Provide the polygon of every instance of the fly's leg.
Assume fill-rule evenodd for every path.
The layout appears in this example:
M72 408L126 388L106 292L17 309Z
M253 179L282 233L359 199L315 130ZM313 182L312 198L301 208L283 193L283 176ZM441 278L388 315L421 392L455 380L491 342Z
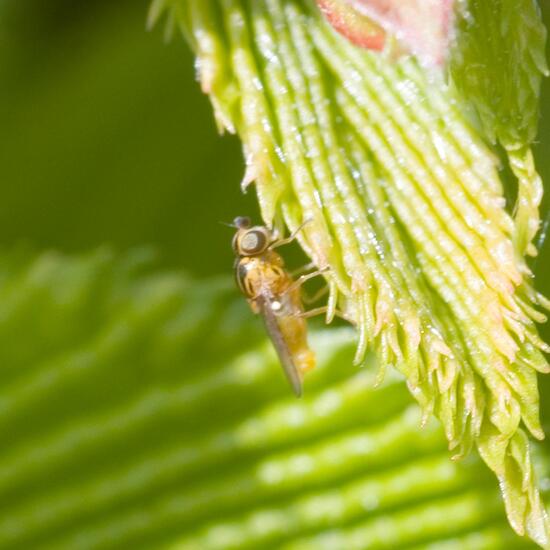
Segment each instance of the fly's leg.
M247 300L253 313L255 314L259 314L261 310L261 309L256 299L249 299Z
M342 312L338 311L336 306L338 295L338 289L335 281L331 278L326 286L320 289L313 297L303 296L302 301L307 305L315 302L329 291L329 296L327 305L317 314L326 313L326 322L327 324L331 323L335 315L349 321ZM296 280L285 292L286 293L290 292L299 287L306 281L331 269L328 267L303 276ZM316 311L320 308L318 308L310 311Z
M338 290L336 282L333 277L331 278L328 285L329 293L327 304L327 309L326 318L325 322L328 324L332 322L336 314L337 306L338 294Z
M303 292L302 293L302 302L307 305L313 304L314 303L324 296L329 292L329 286L327 285L325 286L324 286L316 292L313 296L309 296Z
M269 247L269 249L273 249L290 243L295 240L300 231L304 228L303 227L312 221L311 219L307 219L294 231L286 238L277 240L272 243Z
M314 262L309 262L309 263L305 265L290 272L290 276L291 275L293 279L304 274L312 269L316 267Z
M313 278L323 274L331 269L327 267L322 269L321 269L301 276L297 279L285 290L284 294L291 293L298 288L299 288L307 281Z
M313 317L319 315L326 314L328 311L328 306L320 306L322 307L315 308L308 311L301 312L296 316L303 318L308 318Z
M323 315L331 312L329 306L324 306L316 308L310 310L299 313L296 317L305 318L310 318L319 315ZM333 314L349 322L349 320L346 315L342 312L338 310L333 310Z

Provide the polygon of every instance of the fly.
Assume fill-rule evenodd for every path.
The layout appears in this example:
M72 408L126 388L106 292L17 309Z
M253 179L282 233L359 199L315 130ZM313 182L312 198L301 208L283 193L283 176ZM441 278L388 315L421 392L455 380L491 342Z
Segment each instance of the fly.
M238 230L233 238L233 248L237 257L235 263L235 275L238 286L246 297L253 312L262 316L266 330L273 344L288 380L296 396L302 396L303 375L314 368L316 363L315 355L308 345L306 318L326 312L327 308L323 307L304 312L300 287L307 280L318 275L323 271L315 271L294 280L286 270L281 255L274 251L274 248L291 242L303 225L289 237L285 239L278 239L271 230L264 226L252 226L250 218L245 217L236 217L232 225Z

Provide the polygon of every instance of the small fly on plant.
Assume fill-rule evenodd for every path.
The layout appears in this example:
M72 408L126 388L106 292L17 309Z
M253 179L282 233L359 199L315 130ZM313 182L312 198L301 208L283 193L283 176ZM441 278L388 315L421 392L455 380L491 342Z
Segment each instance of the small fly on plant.
M233 238L233 248L237 257L235 263L235 275L238 286L246 297L253 312L262 316L267 331L294 392L298 397L302 395L302 384L304 374L314 368L316 363L315 355L308 345L306 318L327 312L326 306L307 311L304 310L301 294L301 286L305 281L321 274L325 270L319 270L306 274L294 280L286 270L281 255L274 251L275 248L293 241L305 223L286 239L278 239L273 231L264 226L252 226L250 218L245 217L236 217L232 225L238 230Z

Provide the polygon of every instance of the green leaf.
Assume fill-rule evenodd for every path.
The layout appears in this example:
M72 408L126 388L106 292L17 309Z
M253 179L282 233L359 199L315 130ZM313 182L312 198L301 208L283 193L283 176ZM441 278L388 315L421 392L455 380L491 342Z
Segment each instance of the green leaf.
M536 138L539 110L539 102L541 79L548 71L545 55L546 29L542 23L538 3L533 0L467 0L458 12L457 24L459 33L451 68L453 79L457 87L476 108L483 126L483 131L492 142L500 141L505 147L515 148L531 144Z
M511 168L518 180L518 194L515 217L517 228L515 236L516 248L520 254L536 255L536 250L531 242L539 228L538 210L543 192L542 183L535 169L529 147L536 138L539 114L539 101L542 76L549 74L545 56L546 29L542 23L538 3L534 0L468 0L458 12L459 35L450 69L454 84L468 102L472 103L481 121L483 133L492 144L498 141L508 153Z
M307 381L307 395L300 401L291 396L271 345L261 335L261 325L225 278L198 283L181 274L155 271L145 250L120 257L105 249L87 255L68 257L57 254L3 254L0 270L1 287L0 360L4 376L0 392L2 448L0 455L0 548L82 549L119 547L180 548L369 548L464 544L469 548L500 549L504 540L519 547L521 542L506 525L497 490L479 458L450 462L440 426L432 421L420 428L421 410L411 402L404 379L392 372L377 386L373 369L356 370L350 365L354 350L353 331L346 328L314 331L309 341L318 354L318 367Z
M550 371L542 352L550 348L538 337L535 325L546 317L536 309L549 304L531 288L531 275L523 255L535 253L531 242L538 227L538 209L542 187L529 150L543 61L540 52L544 37L534 2L523 2L517 18L511 2L482 3L473 1L462 23L464 35L457 37L463 61L454 63L454 86L447 84L443 72L421 67L414 58L395 60L357 48L333 31L313 2L294 0L163 0L162 7L177 21L196 53L202 88L210 94L218 122L241 137L247 167L242 184L255 184L264 222L295 229L305 220L311 220L300 234L300 244L318 267L331 267L326 277L333 296L359 333L356 361L360 363L367 349L375 353L383 370L392 365L405 376L411 392L422 408L425 420L433 413L441 422L450 447L460 458L474 445L498 477L511 524L519 534L527 533L542 546L548 543L547 519L534 480L526 431L539 440L543 435L539 420L537 373ZM485 123L504 144L519 182L518 204L514 218L506 208L495 150L487 145L485 133L471 123L469 104L457 90L464 89L475 52L474 39L491 41L482 61L497 73L477 71L469 100L475 103ZM497 97L495 109L486 107Z

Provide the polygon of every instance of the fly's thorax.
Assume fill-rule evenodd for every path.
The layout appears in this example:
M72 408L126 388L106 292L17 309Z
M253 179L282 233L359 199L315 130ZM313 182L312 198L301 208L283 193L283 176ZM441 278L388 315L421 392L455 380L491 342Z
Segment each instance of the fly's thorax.
M262 258L264 262L268 263L281 268L284 269L285 265L282 256L273 250L269 249L262 254Z
M285 270L279 255L269 250L268 253L257 256L245 256L238 259L236 263L235 276L239 287L244 294L249 298L254 298L261 295L267 298L278 296L284 294L288 287L292 284L292 280Z
M257 291L260 286L258 276L258 259L253 257L242 257L237 259L235 266L235 278L238 286L242 293L249 298L253 298L258 295Z

